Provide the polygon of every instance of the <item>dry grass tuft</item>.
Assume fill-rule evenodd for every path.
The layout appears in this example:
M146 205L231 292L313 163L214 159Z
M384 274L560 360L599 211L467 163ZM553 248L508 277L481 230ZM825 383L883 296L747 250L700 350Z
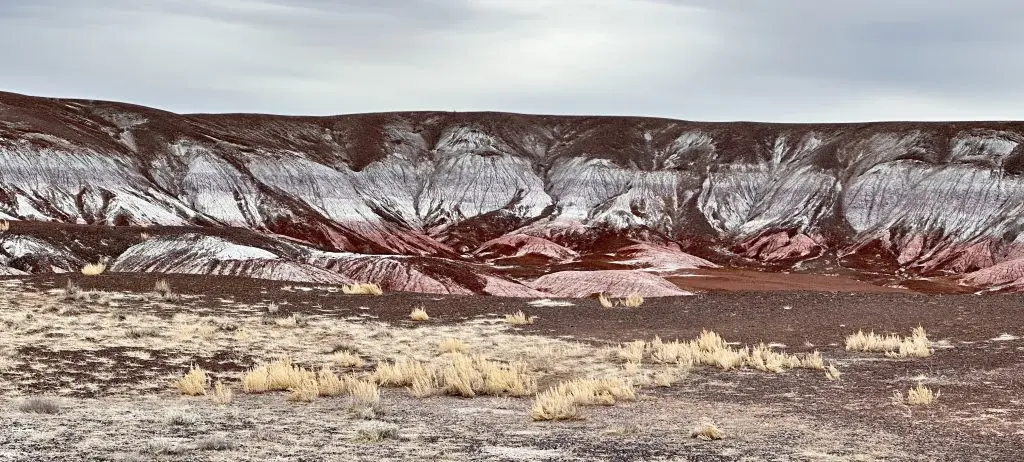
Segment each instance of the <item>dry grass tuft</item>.
M345 393L348 389L346 380L339 378L329 367L323 367L317 374L317 379L318 391L320 396L339 396Z
M862 331L846 336L845 347L847 351L883 352L889 357L897 358L926 357L931 355L933 351L924 328L919 326L913 329L911 336L907 337L902 337L892 334L882 336L870 331L867 335Z
M552 389L538 394L535 398L531 412L531 418L536 421L563 420L578 420L582 418L579 409L572 396L566 394L561 392L557 389Z
M378 296L383 294L383 291L378 284L372 283L355 283L357 284L346 285L342 286L342 291L344 294L357 295L373 295Z
M289 389L290 393L288 397L288 401L299 402L310 402L316 399L320 394L319 384L315 376L309 375L304 375L297 379L297 383Z
M693 438L697 438L706 441L721 440L724 436L723 432L713 423L709 423L707 424L703 424L691 430L690 436Z
M790 354L776 351L763 343L753 347L734 348L715 332L704 330L697 339L683 342L678 341L666 342L657 337L649 342L639 341L621 345L616 352L618 357L631 363L640 364L645 357L656 363L671 364L684 368L700 365L717 367L726 370L750 368L767 372L780 373L792 368L803 368L819 370L825 370L824 360L818 351L808 354Z
M173 410L166 415L165 420L168 425L179 427L183 427L192 426L198 423L200 419L197 415L181 410Z
M272 391L284 391L305 387L304 392L308 393L311 382L315 387L316 383L315 374L299 366L293 365L290 359L283 358L272 362L255 367L248 372L242 379L243 390L247 393L260 393Z
M4 220L0 220L0 232L6 232L10 230L11 225L9 221L5 219Z
M181 378L176 381L175 384L181 394L191 396L199 396L206 395L210 380L205 370L197 366L193 365L188 372Z
M840 380L842 374L834 365L830 364L825 369L825 375L828 380L832 381L836 381Z
M394 439L398 437L398 432L399 428L393 424L375 422L358 428L356 432L356 439L363 442L376 443L389 439Z
M349 368L361 368L365 366L365 362L359 355L349 351L339 351L341 352L334 353L330 356L331 362L338 367Z
M919 382L915 387L910 388L905 399L903 394L899 391L894 391L892 400L894 404L923 405L930 405L940 396L940 392L935 392Z
M218 404L226 405L231 403L233 399L233 390L229 387L225 385L220 381L217 381L213 388L213 401Z
M94 264L87 264L81 268L81 273L86 276L96 276L104 273L107 267L106 263L102 262L98 262Z
M380 401L380 394L378 386L374 383L368 381L351 379L346 382L348 393L352 400L353 408L358 409L362 408L371 410L376 409Z
M72 280L68 279L64 289L64 299L68 301L77 300L80 298L81 288L75 283Z
M598 296L598 300L601 305L606 308L620 307L628 307L632 308L641 306L645 300L641 294L637 292L632 293L623 299L612 299L602 292Z
M629 294L622 302L622 305L626 307L638 307L642 305L645 301L643 296L636 292Z
M653 378L653 382L655 386L662 387L670 387L676 382L677 376L670 371L667 370L663 370L656 373Z
M237 448L238 444L234 440L220 436L213 437L206 437L197 442L196 446L198 450L205 451L218 451L231 450Z
M309 323L308 318L304 315L300 313L293 313L287 317L274 319L274 324L283 327L289 327L298 328L307 327Z
M505 364L489 360L479 355L472 356L457 352L445 357L445 362L438 364L427 364L411 358L401 358L393 363L383 362L379 364L374 375L375 381L384 386L404 386L411 387L410 393L414 396L421 397L431 396L440 393L457 396L470 397L481 395L510 396L530 396L536 392L536 380L523 363Z
M423 307L421 307L413 310L410 314L410 318L414 321L426 321L429 319L429 315Z
M162 298L166 300L172 300L177 298L173 292L170 283L164 279L162 279L157 281L154 285L154 291Z
M532 325L537 318L537 316L527 316L523 311L519 311L513 314L507 314L504 319L507 324L515 326L524 325Z
M531 414L533 420L572 420L581 419L578 406L583 405L612 405L618 400L632 401L636 399L636 393L633 385L620 379L577 379L562 383L553 388L539 394L535 398Z
M433 370L429 369L425 364L408 357L403 357L392 363L384 361L378 363L374 376L375 381L382 386L394 386L398 387L407 386L412 386L414 381L418 379L422 380L433 377Z
M58 402L49 398L35 397L24 400L17 404L17 408L19 411L27 413L48 414L56 414L61 411L61 407Z
M449 337L440 342L438 349L441 354L450 353L457 353L466 354L470 352L470 347L460 339Z

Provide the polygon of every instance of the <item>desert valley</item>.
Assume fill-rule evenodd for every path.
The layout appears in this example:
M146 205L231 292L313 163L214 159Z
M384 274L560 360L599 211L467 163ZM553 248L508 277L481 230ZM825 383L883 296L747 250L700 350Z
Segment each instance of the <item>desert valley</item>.
M311 117L240 114L178 114L129 104L0 94L0 429L0 460L653 460L1019 460L1024 447L1024 333L1024 122L816 124L705 123L649 118L544 116L501 113L410 112Z

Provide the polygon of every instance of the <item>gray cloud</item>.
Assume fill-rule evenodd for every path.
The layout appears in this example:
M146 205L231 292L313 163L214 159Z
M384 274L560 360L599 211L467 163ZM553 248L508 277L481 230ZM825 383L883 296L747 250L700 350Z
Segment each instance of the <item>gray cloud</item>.
M34 0L0 0L1 89L32 94L119 100L184 112L254 112L317 114L426 109L447 110L492 110L540 113L649 115L698 120L832 121L873 120L1024 119L1023 40L1014 28L1024 16L1024 6L1014 1L978 0L971 2L864 0L858 2L707 0L343 0Z

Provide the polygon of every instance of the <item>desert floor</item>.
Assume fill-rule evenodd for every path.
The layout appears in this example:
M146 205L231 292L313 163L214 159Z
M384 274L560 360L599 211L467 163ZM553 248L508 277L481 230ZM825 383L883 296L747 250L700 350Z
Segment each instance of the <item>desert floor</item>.
M38 276L0 280L0 461L93 460L782 460L1020 460L1024 455L1024 317L1024 297L792 291L711 293L690 297L649 299L639 308L604 308L595 300L528 300L488 297L397 294L347 295L332 287L227 278L167 276L171 296L154 293L157 275L108 274L99 276ZM326 367L345 380L379 383L378 365L402 359L441 368L455 360L455 350L502 365L515 365L532 383L527 396L452 396L442 390L421 399L407 387L380 386L379 401L368 403L348 394L293 401L291 392L246 393L240 381L249 369L282 357L312 372ZM797 367L780 372L681 364L658 360L633 340L694 340L705 329L719 333L735 348L766 343L774 350L803 357L816 351L842 375L832 381L821 369ZM628 385L636 395L597 405L580 405L577 420L534 421L534 394L578 378L609 379ZM893 358L881 353L846 351L843 339L858 330L907 335L918 325L926 330L933 354L922 358ZM184 396L175 384L194 364L207 371L210 379L234 391L229 403L219 402L211 387L206 396ZM894 401L893 395L920 384L939 394L928 406ZM537 318L529 325L509 325L504 316L520 311ZM722 439L693 438L693 429L717 426ZM411 321L410 311L421 306L430 316L426 321ZM81 291L66 290L69 278Z

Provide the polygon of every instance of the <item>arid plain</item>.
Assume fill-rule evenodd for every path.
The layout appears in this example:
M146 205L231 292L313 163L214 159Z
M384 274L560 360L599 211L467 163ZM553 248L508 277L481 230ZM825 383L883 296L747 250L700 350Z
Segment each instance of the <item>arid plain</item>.
M343 294L342 287L221 277L113 274L90 276L79 274L6 279L0 292L0 387L2 394L0 460L352 460L1014 460L1021 451L1024 376L1018 327L1021 299L1014 295L995 296L804 292L715 292L696 296L647 299L641 305L605 307L595 299L541 300L412 294ZM875 339L881 351L858 351L871 343L847 337L860 331L901 336ZM921 403L916 390L933 391L933 402ZM412 320L413 308L422 308L427 319ZM913 336L920 325L928 339Z

